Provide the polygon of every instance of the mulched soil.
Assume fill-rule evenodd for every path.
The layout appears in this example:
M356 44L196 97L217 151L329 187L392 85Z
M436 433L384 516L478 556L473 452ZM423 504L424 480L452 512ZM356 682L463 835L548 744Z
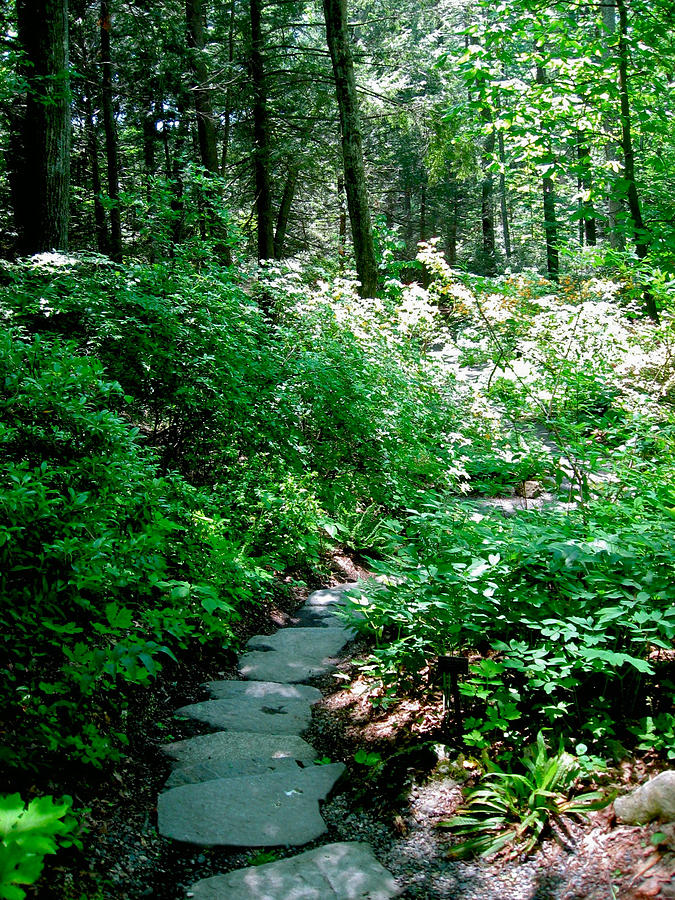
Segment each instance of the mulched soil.
M365 643L357 638L336 673L314 680L326 696L314 709L312 725L305 736L321 756L346 762L348 772L322 810L329 832L305 850L331 841L362 840L369 842L382 863L407 886L403 898L471 900L640 900L653 897L675 900L675 826L632 827L617 825L610 809L593 814L588 824L569 823L571 839L565 848L550 838L530 857L502 855L489 860L457 861L447 856L452 837L438 824L453 815L461 800L461 785L476 779L477 767L449 747L444 759L441 698L436 692L405 700L385 710L371 705L376 690L355 665L369 653ZM241 851L193 847L160 837L156 829L156 798L170 769L159 748L165 742L209 731L206 726L172 717L174 708L206 698L203 682L216 678L236 677L235 656L226 652L217 659L195 658L139 696L133 712L129 756L96 786L58 784L90 807L84 851L64 851L51 863L30 896L47 900L183 900L193 882L208 876L298 853L297 848ZM293 613L309 592L291 586L278 601L255 607L241 626L240 640L293 623ZM335 584L367 575L358 560L336 552L331 562ZM612 774L616 784L633 784L654 773L651 766L635 761ZM357 763L354 757L361 748L379 754L380 762L370 766ZM666 842L655 849L649 839L656 830L666 834Z

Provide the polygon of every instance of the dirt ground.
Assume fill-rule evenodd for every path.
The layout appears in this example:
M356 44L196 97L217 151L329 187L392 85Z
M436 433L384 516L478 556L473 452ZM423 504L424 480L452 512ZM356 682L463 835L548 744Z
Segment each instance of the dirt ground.
M322 809L329 830L317 844L341 840L365 840L405 888L403 898L455 898L459 900L641 900L647 898L675 899L675 826L631 827L617 824L611 807L591 815L587 823L571 822L564 847L551 836L529 857L506 853L486 860L460 861L447 856L453 838L440 824L454 814L461 801L461 787L476 780L477 768L471 760L461 757L444 735L441 694L430 691L420 698L404 700L385 710L370 703L377 689L359 671L354 662L367 653L368 647L357 638L336 672L315 681L326 696L314 709L312 726L305 736L323 757L347 763L347 773ZM236 676L234 655L225 653L218 659L200 660L147 690L135 709L129 756L96 784L65 785L89 810L83 851L69 850L49 865L30 897L57 900L184 900L193 882L215 874L296 854L298 848L240 851L182 845L159 836L156 829L156 799L170 768L159 748L163 743L209 730L200 724L173 718L172 709L207 697L202 684L209 679ZM283 601L258 607L242 626L241 639L255 633L268 633L293 621L292 612L304 601L307 591L289 588ZM654 761L629 761L605 779L623 790L656 772ZM357 562L338 552L332 560L333 583L351 581L366 573ZM361 750L378 755L366 763L355 760ZM655 831L665 835L656 847L651 839Z

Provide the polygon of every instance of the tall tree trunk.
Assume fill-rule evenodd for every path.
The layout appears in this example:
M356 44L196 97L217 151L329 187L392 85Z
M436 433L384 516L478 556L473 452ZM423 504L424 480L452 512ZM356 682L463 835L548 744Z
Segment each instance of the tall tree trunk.
M411 200L411 188L410 184L406 179L403 196L404 232L404 240L406 247L410 250L414 250L413 243L412 201Z
M163 130L167 135L165 145L167 164L171 166L170 175L172 194L170 205L173 215L171 225L171 243L169 249L169 255L172 260L175 255L175 246L179 244L184 240L186 232L184 190L182 176L181 161L183 157L183 149L188 136L188 119L187 110L189 105L186 96L181 91L177 98L177 114L178 126L174 131L173 156L170 152L168 136L168 131L165 120Z
M145 174L148 181L156 174L156 161L155 144L157 135L155 117L150 103L144 115L142 124L143 134L143 153Z
M206 46L202 0L186 0L185 7L186 13L187 39L190 61L194 77L194 82L192 90L197 121L198 138L201 163L208 172L217 174L219 170L216 132L214 123L208 72L204 56L204 51Z
M510 229L508 216L507 193L505 170L505 152L503 132L500 130L498 133L498 148L500 164L500 174L499 178L500 190L500 204L502 231L506 261L510 262L512 252L511 247Z
M607 199L607 231L610 244L614 249L625 249L625 234L622 226L623 202L619 192L615 186L609 189ZM616 11L615 0L600 0L602 13L603 31L603 57L608 58L612 52L614 37L616 30ZM611 136L605 143L605 159L613 170L620 157L620 148L617 141ZM610 134L614 124L607 115L603 125Z
M328 46L332 62L340 121L345 184L357 272L361 285L360 292L365 298L376 295L378 279L364 165L357 92L347 26L346 0L323 0Z
M584 243L588 246L595 246L597 242L595 213L590 196L592 185L590 150L587 141L587 137L582 131L577 134L577 155L579 171L579 190L585 195L580 200L581 225L582 229L580 243Z
M105 211L102 201L102 186L100 174L99 155L99 150L91 99L87 93L84 99L84 104L86 123L87 149L90 161L92 181L92 188L94 207L94 219L98 253L108 254L108 235Z
M102 187L99 154L99 145L94 114L93 89L96 80L95 71L90 62L86 37L83 28L79 33L78 49L80 53L84 79L84 90L83 101L86 144L91 170L91 181L94 209L94 227L98 252L105 255L109 250L107 224L105 210L102 200Z
M633 226L633 237L637 256L641 260L647 256L649 245L649 233L643 221L641 207L635 179L635 163L631 129L631 120L628 87L628 43L627 39L628 29L625 0L615 0L619 16L619 36L618 57L621 124L621 143L624 160L623 178L626 184L628 205ZM658 318L655 299L651 291L645 289L644 300L647 313L655 322Z
M262 0L250 0L251 42L250 66L254 96L253 110L254 130L254 153L258 246L258 260L274 258L274 242L270 163L270 148L269 129L263 49L264 43L262 28Z
M344 174L339 174L337 180L337 186L339 209L338 238L338 255L340 272L344 273L344 264L346 252L347 224L347 212L345 198L345 193Z
M495 148L495 131L489 114L486 110L483 115L484 122L491 125L490 130L484 142L483 149L483 177L481 189L481 211L483 266L486 275L494 275L496 271L495 239L493 207L493 176L490 168Z
M542 180L544 227L546 250L547 270L549 277L554 281L558 281L559 275L559 257L557 243L557 232L558 228L556 215L554 183L550 175L546 173ZM544 67L538 64L536 68L536 80L539 85L544 85L546 81L546 75Z
M231 0L230 4L228 34L228 66L227 77L228 81L225 92L224 117L224 129L222 145L221 162L221 173L225 175L228 159L231 128L231 88L230 81L232 77L234 56L234 35L235 13L235 0Z
M68 0L17 0L18 39L25 54L23 73L27 86L27 101L21 129L21 158L14 191L16 220L21 253L34 253L51 249L68 250L71 121L68 58Z
M420 226L419 230L420 238L420 242L425 242L427 239L427 194L426 183L422 183L420 194Z
M457 181L452 173L450 176L450 214L447 221L446 244L447 264L452 268L456 267L457 257L457 235L458 213L458 198Z
M544 227L546 246L547 272L552 281L557 281L559 277L559 257L557 243L557 224L555 202L554 185L553 181L549 176L545 176L542 181L543 199Z
M274 239L274 247L275 259L280 260L283 255L283 250L290 213L295 193L298 175L298 167L292 164L289 168L278 212L276 228Z
M122 262L122 241L119 190L119 162L117 138L113 104L112 69L110 32L111 24L108 0L101 0L100 13L100 29L102 80L102 100L107 166L108 195L111 202L110 211L110 244L109 255L114 261Z
M216 130L214 120L208 70L204 54L206 43L204 23L204 10L202 0L185 0L187 40L194 79L192 91L197 122L197 139L200 161L206 172L213 176L219 174L219 162ZM199 224L201 237L205 240L209 234L216 239L215 248L222 255L226 265L231 265L231 252L227 239L227 230L217 218L214 198L203 194L200 200L200 211Z

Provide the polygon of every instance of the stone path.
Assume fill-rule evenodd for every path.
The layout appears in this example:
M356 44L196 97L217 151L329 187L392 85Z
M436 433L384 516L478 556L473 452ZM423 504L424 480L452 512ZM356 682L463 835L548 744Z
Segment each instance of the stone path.
M353 635L334 611L353 584L313 592L298 614L299 625L277 631L274 635L252 637L239 661L240 681L214 681L207 685L213 699L180 708L176 714L208 724L218 731L166 745L163 749L175 766L158 801L158 830L163 836L197 845L241 847L299 847L319 838L327 831L319 807L346 769L342 763L315 765L316 751L299 736L309 726L312 705L322 697L319 691L303 682L334 669L337 655ZM384 900L401 894L392 876L378 863L367 843L348 842L325 845L283 860L204 879L193 886L187 895L202 900Z

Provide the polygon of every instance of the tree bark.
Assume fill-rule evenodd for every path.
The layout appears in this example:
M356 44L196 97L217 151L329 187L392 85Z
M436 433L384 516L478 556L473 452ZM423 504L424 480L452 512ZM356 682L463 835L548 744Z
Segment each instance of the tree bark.
M18 39L26 56L22 73L27 85L26 109L21 126L21 157L15 185L15 213L20 252L30 254L53 249L68 250L71 120L68 57L68 0L17 0Z
M586 195L590 195L592 183L590 160L590 148L587 143L586 136L582 131L577 134L577 155L579 171L578 185L580 191ZM595 213L591 200L580 197L580 211L581 215L580 224L580 242L583 246L584 241L587 246L595 246L597 241Z
M420 225L419 230L420 238L420 242L425 242L427 239L427 194L426 183L422 183L420 193Z
M119 191L119 165L118 148L113 101L111 46L110 35L111 23L108 0L101 0L100 13L100 31L102 78L102 100L107 166L108 194L110 202L110 239L109 256L115 261L122 262L122 246L121 217Z
M511 247L510 229L508 216L507 191L505 173L505 155L504 138L501 129L498 133L498 148L500 164L500 175L499 179L500 187L500 202L502 231L506 261L510 262L512 252Z
M557 243L557 225L554 188L553 180L548 176L544 176L542 183L543 197L544 227L546 246L547 272L552 281L557 281L559 277L559 257Z
M625 237L622 225L622 217L624 210L622 198L616 188L610 187L607 198L607 233L610 244L614 249L625 250ZM600 0L602 13L604 50L602 54L605 58L609 57L616 30L616 11L615 0ZM611 165L619 161L620 155L620 148L617 141L611 136L605 143L605 159ZM613 123L607 115L604 122L607 132L611 133Z
M253 112L254 128L254 157L256 192L257 231L258 235L258 260L274 258L274 240L270 164L270 150L269 129L263 49L264 43L262 28L262 0L250 0L251 40L250 66L254 96Z
M277 260L282 258L288 222L295 193L298 175L298 166L292 165L288 171L286 180L278 212L276 228L274 239L274 253Z
M206 46L202 0L186 0L185 7L186 13L187 39L190 61L194 77L194 82L192 90L197 121L198 138L201 163L208 172L218 174L219 170L216 132L214 124L213 113L209 83L209 75L204 56L204 51Z
M631 118L628 88L628 44L627 39L628 27L625 0L615 0L619 16L619 35L618 58L621 128L621 143L624 160L624 168L623 177L627 187L627 200L633 227L633 237L637 256L641 260L647 256L649 245L649 233L644 223L635 178L635 162L631 128ZM644 300L647 313L655 321L659 321L654 295L648 290L644 291Z
M91 99L87 93L84 99L84 104L86 121L87 149L90 161L92 182L92 188L94 207L94 219L98 253L108 254L108 236L105 210L101 199L102 193L102 186L100 174L99 151Z
M358 277L361 284L360 292L365 298L376 295L378 279L364 165L359 111L352 57L348 34L346 0L323 0L328 46L333 68L341 131L345 187Z
M231 0L229 15L228 38L228 69L227 73L228 83L225 91L224 118L224 129L222 145L221 162L221 174L225 175L228 160L231 128L231 86L229 82L232 77L234 54L235 0Z
M495 132L489 112L485 110L483 114L483 122L491 126L488 134L485 139L483 147L483 176L481 188L481 214L483 266L486 275L496 275L496 264L495 241L493 206L493 177L490 168L495 147Z
M404 241L408 250L414 250L413 241L412 203L411 198L411 188L410 183L406 180L403 197L404 231Z
M337 186L339 209L338 238L338 255L340 272L344 273L344 265L346 250L347 224L347 211L345 201L345 193L344 176L340 173L337 180Z
M99 145L94 112L93 91L93 86L96 80L89 56L86 37L83 29L80 29L78 49L80 54L84 85L83 102L86 145L91 171L91 182L94 210L94 228L98 252L104 255L108 254L108 236L105 210L102 200L102 187L99 154ZM73 43L71 39L71 48Z
M447 264L452 268L456 267L457 257L457 236L458 214L458 193L457 182L454 174L450 174L450 215L447 221L446 244Z
M554 281L558 281L559 275L559 257L557 243L557 223L555 201L554 182L550 175L546 174L542 180L544 227L546 250L547 270L549 277ZM545 69L540 65L536 66L536 82L543 86L546 82L546 76Z

